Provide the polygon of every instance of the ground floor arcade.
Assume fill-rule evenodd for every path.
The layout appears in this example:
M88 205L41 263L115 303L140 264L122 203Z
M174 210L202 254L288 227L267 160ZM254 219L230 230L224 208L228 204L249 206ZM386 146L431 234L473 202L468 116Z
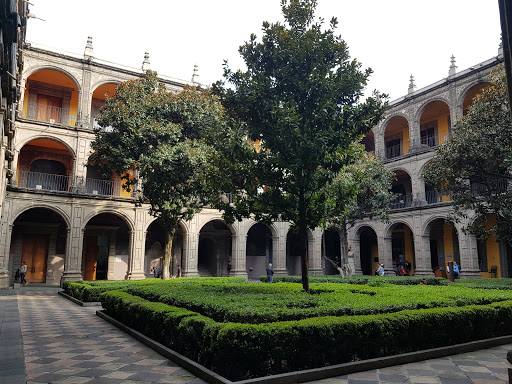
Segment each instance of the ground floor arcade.
M165 230L155 218L150 216L146 207L136 207L131 200L108 200L86 196L29 193L10 191L6 200L0 226L0 286L4 288L13 283L16 270L24 260L28 266L27 281L57 285L66 280L103 280L140 279L150 277L152 266L161 265L166 242ZM348 230L348 257L344 257L342 235L335 229L308 231L309 274L338 274L338 266L346 266L345 270L357 274L372 275L380 263L384 264L387 275L446 276L446 264L455 260L460 266L462 278L512 277L512 252L509 246L498 244L492 237L484 241L462 231L464 223L454 225L447 222L446 205L435 208L392 213L390 223L364 221ZM169 271L170 275L177 275L179 265L182 276L226 276L228 260L232 262L231 275L255 280L265 273L266 266L271 262L277 275L300 275L300 255L306 246L299 242L289 223L279 221L267 226L249 219L229 225L223 221L219 212L206 208L189 222L181 223L174 236L172 249L173 259ZM492 225L492 218L488 218L485 225Z

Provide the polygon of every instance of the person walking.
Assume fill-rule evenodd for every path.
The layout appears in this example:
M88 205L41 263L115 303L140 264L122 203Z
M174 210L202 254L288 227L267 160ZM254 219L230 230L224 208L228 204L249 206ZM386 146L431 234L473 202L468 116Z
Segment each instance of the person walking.
M273 278L274 272L272 267L272 263L269 263L267 269L266 267L267 279L269 283L273 283Z
M21 266L20 269L20 284L24 285L24 286L28 285L28 283L25 278L27 271L27 265L25 261L23 261Z
M384 268L384 264L380 264L377 270L376 271L378 276L384 276L385 271Z
M231 269L232 269L232 265L231 261L228 261L227 266L227 277L230 277Z

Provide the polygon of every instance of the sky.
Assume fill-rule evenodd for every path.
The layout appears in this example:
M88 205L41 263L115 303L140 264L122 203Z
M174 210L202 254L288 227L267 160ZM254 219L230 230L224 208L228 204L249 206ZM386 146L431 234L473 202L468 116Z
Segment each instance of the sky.
M237 48L248 40L252 32L261 39L262 21L283 22L280 0L148 0L144 1L126 0L30 0L29 12L38 18L29 18L27 30L27 41L48 49L83 54L88 35L93 37L94 57L104 60L140 69L146 51L150 54L151 69L172 78L191 81L194 65L198 65L199 82L207 86L222 78L224 60L227 60L231 69L243 69L244 65ZM332 17L336 17L339 23L336 32L348 43L350 55L362 63L363 68L371 67L374 71L367 87L367 96L375 89L388 94L391 101L407 94L410 75L414 76L417 89L423 88L448 76L451 55L455 56L458 70L463 70L497 55L501 35L498 0L431 0L427 1L407 0L318 0L316 16L324 18L327 26Z

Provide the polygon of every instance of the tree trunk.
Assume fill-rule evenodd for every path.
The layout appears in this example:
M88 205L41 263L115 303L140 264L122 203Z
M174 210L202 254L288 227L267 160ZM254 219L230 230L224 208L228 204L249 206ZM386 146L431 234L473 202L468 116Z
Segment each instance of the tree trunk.
M299 200L299 238L304 247L304 251L301 254L301 267L302 283L304 291L310 293L308 273L308 242L307 235L306 214L306 210L304 198L304 193L301 193Z
M164 280L168 280L170 277L170 266L174 267L173 257L172 253L173 239L175 231L175 228L170 230L166 229L166 243L163 262L162 271Z

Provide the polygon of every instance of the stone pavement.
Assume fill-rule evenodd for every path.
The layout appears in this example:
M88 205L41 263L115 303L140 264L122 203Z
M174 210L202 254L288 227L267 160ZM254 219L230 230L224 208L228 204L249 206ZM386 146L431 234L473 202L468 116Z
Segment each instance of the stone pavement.
M183 383L200 384L206 383L98 317L94 314L99 307L81 307L57 295L58 288L28 286L13 290L0 290L0 384L38 384L42 383L77 384L101 384ZM353 374L313 382L319 384L374 384L381 383L500 384L508 382L506 352L512 348L511 344L479 351Z
M205 382L152 350L98 317L94 314L100 307L81 307L58 295L59 288L34 287L29 285L16 290L0 291L0 384L14 384L23 383L34 384L45 383L74 384L132 384L155 383L177 383L204 384Z

